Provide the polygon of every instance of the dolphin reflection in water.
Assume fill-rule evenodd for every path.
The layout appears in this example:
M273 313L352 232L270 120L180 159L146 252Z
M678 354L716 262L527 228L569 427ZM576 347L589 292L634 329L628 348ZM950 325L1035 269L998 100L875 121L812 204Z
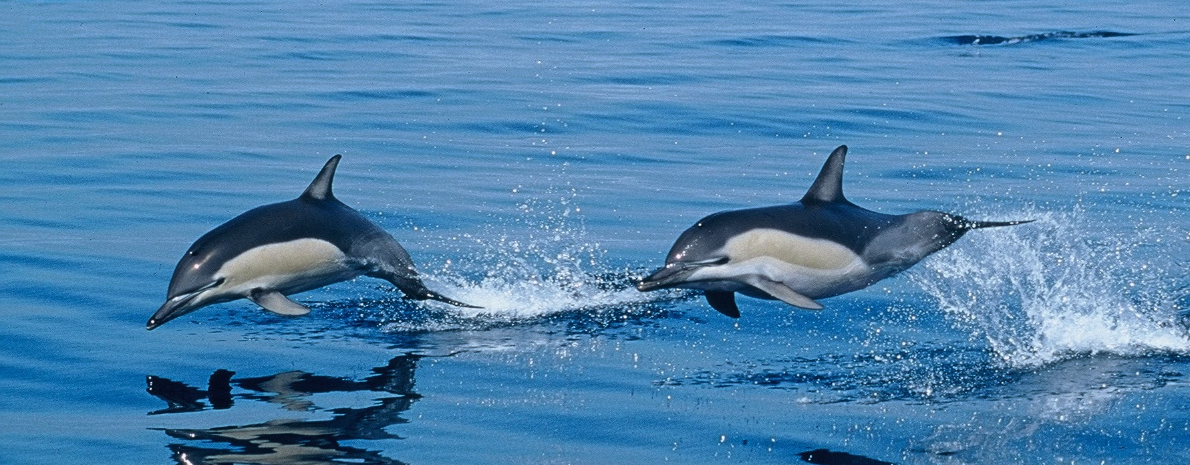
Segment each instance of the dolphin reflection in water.
M169 444L174 460L181 464L340 464L344 463L403 464L374 451L343 445L346 441L401 439L387 430L390 426L409 422L402 416L420 396L413 391L415 366L422 355L407 354L393 358L386 365L372 369L372 375L360 380L319 375L298 371L285 372L263 377L234 378L234 372L219 369L211 375L206 390L157 376L147 376L147 392L167 403L166 408L149 412L150 416L232 408L236 402L259 401L278 404L287 412L323 411L333 416L324 420L293 419L294 413L282 414L281 418L260 423L199 429L167 428L165 434L176 441ZM337 393L375 393L372 405L357 408L345 407L322 409L315 405L314 394Z

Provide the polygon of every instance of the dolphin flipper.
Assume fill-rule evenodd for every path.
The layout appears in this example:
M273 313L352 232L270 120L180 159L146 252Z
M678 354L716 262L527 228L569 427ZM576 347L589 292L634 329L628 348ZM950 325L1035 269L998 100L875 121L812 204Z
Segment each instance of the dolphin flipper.
M775 298L795 307L812 310L820 310L824 307L817 302L793 290L784 284L764 278L758 277L745 281L750 285L770 295Z
M248 298L266 310L282 315L291 316L298 316L308 314L311 309L290 299L281 293L274 290L255 290L249 294Z
M706 291L705 296L708 304L721 313L732 318L740 318L740 313L735 300L734 292L712 291Z

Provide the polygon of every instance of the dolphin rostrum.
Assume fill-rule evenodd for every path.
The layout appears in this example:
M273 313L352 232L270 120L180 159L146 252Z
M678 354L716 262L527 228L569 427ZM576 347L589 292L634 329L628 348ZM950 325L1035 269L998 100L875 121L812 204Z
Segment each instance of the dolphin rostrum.
M266 310L283 315L304 315L311 309L291 300L287 296L364 275L387 280L410 298L419 300L432 299L458 306L472 307L429 290L418 276L408 252L388 233L333 196L332 181L341 156L335 154L325 165L303 194L294 200L266 205L248 211L215 228L198 239L188 250L177 265L169 284L166 301L147 322L147 329L151 330L173 319L208 305L247 298Z
M799 202L786 205L718 212L704 218L681 234L667 256L665 266L639 282L637 287L641 292L673 287L702 290L709 304L718 311L733 318L740 317L734 293L765 299L779 300L798 308L817 310L823 306L815 300L859 290L907 269L927 256L948 246L972 229L1015 225L1032 221L985 222L934 211L923 211L902 215L888 215L867 210L848 201L842 193L842 176L847 147L839 146L829 157L809 190Z

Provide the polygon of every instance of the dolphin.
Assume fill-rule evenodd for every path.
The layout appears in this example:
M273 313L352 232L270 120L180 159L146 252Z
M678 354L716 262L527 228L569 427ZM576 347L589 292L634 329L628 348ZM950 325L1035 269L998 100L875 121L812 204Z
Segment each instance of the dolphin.
M847 148L844 144L834 150L804 197L794 204L718 212L704 218L682 233L667 255L665 266L640 281L636 286L641 292L667 288L684 288L704 291L707 302L716 310L732 318L740 317L734 293L762 299L777 300L798 308L816 310L824 308L816 299L828 298L864 288L907 269L929 255L950 245L970 230L1027 223L1033 220L995 222L970 220L957 215L933 211L923 211L902 215L889 215L867 210L848 201L842 192L842 175Z
M177 265L170 281L165 302L147 322L147 329L151 330L169 321L208 305L247 298L266 310L283 315L305 315L311 309L290 299L286 295L303 292L364 275L386 280L398 288L409 298L420 300L433 299L457 306L477 308L430 291L420 279L409 254L391 235L333 196L332 182L341 154L330 158L309 186L297 199L263 206L248 211L215 228L198 239L187 251Z

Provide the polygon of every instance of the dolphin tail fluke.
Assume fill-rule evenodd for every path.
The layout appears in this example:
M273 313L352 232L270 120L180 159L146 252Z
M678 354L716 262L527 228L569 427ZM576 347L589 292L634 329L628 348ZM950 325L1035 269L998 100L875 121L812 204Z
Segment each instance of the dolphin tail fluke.
M416 295L406 293L409 296L418 300L434 300L446 303L458 307L479 309L483 307L468 304L449 298L428 290L429 289L423 287L421 293Z
M466 308L483 308L458 301L444 296L436 292L429 290L420 279L415 278L411 279L406 278L398 280L389 280L395 285L409 298L417 300L434 300L446 303L454 306Z
M403 292L408 298L416 300L434 300L446 303L454 306L468 308L483 308L483 307L467 304L441 295L428 289L414 271L412 275L399 273L395 272L388 268L382 268L366 274L368 276L386 280Z
M712 291L706 291L705 296L707 301L714 309L727 316L733 318L740 318L740 313L735 300L734 292Z
M436 292L429 290L420 279L406 279L399 280L389 280L395 285L409 298L417 300L434 300L446 303L454 306L466 308L483 308L458 301L444 296Z
M1010 226L1030 223L1036 220L1001 221L972 221L968 220L967 229L976 229L998 227Z

